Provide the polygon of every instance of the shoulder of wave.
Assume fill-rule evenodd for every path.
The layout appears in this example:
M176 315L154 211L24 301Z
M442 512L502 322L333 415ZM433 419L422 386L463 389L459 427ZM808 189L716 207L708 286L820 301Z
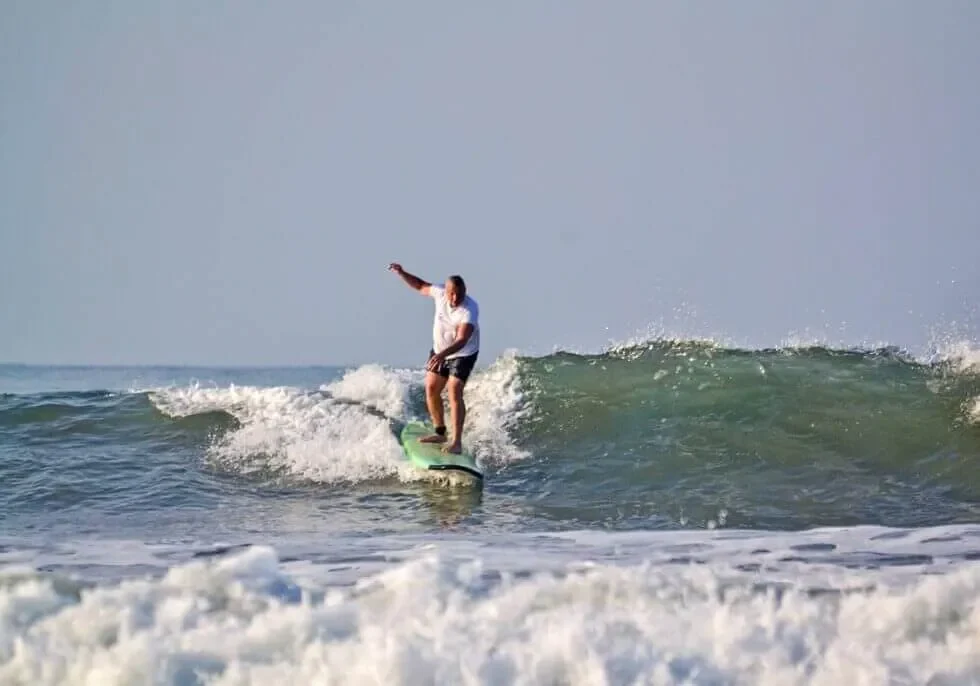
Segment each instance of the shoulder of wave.
M11 399L21 399L35 401L72 401L111 398L132 395L139 395L141 391L127 390L120 390L108 388L96 388L87 390L44 390L20 392L0 392L0 398Z
M770 347L742 345L712 337L652 337L613 342L598 350L585 350L567 347L554 349L548 353L540 355L523 355L513 350L507 355L515 359L536 360L586 359L605 358L633 360L652 352L711 356L774 355L809 357L848 357L883 360L913 366L939 368L956 373L980 373L980 346L965 340L924 353L916 353L907 348L883 342L851 345L835 344L823 341L790 338Z

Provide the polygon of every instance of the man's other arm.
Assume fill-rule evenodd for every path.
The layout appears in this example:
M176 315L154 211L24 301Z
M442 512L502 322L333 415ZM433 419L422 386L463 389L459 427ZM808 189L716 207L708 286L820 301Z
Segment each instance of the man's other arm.
M446 348L433 356L427 366L428 369L433 370L441 362L464 347L474 332L475 327L469 323L460 323L456 329L454 342Z

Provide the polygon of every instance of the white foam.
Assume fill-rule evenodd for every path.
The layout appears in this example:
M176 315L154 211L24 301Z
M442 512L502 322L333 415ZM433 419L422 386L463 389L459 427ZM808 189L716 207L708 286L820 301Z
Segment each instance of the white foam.
M529 408L525 405L519 370L519 360L512 352L503 355L486 369L474 372L467 384L464 397L467 409L464 440L468 441L481 463L504 464L528 458L529 453L515 445L508 432L523 419Z
M527 409L523 402L518 358L511 352L503 355L486 368L474 371L467 384L464 396L467 410L464 440L483 466L489 463L500 465L526 458L529 454L515 445L510 438L509 431L524 415ZM335 397L363 403L396 418L406 420L414 417L409 408L411 395L416 393L419 406L424 406L424 370L396 370L377 365L367 365L348 372L339 380L321 388ZM450 422L450 410L444 393L445 420ZM418 418L429 420L426 411L422 409Z
M259 387L249 386L164 388L152 391L149 397L160 411L174 418L216 411L229 412L241 425L216 438L209 451L210 458L225 467L243 473L277 470L305 479L326 483L356 481L394 476L407 481L426 476L407 464L391 422L411 418L410 401L413 393L422 407L424 373L419 370L398 370L368 364L352 370L313 393L291 387ZM482 465L505 464L528 456L510 440L509 430L524 412L517 358L505 355L487 368L473 372L466 389L467 414L464 441Z
M432 551L347 587L303 590L286 576L273 549L257 547L219 561L178 566L158 580L130 580L114 586L62 593L49 578L19 576L0 583L0 684L182 684L205 683L218 685L286 683L579 684L616 683L699 684L738 683L793 685L975 683L980 677L980 567L967 563L945 574L890 583L874 571L841 570L835 584L843 593L812 593L804 578L779 590L757 586L765 578L721 564L683 566L598 564L573 573L538 572L529 576L494 575L483 560L457 561Z
M410 387L423 384L424 374L421 370L397 370L374 364L369 364L347 371L342 378L329 384L321 386L321 390L331 393L334 397L358 402L374 408L392 417L404 416L408 403Z
M980 424L980 395L968 401L966 405L966 416L969 422L976 424Z
M943 341L937 345L934 352L922 361L929 364L944 364L952 373L952 377L942 380L931 381L929 387L933 392L937 392L950 382L962 377L971 377L975 375L980 375L980 347L969 339ZM963 415L968 423L980 424L980 395L966 399L962 406Z
M387 421L369 412L365 408L287 387L260 388L254 387L202 388L194 386L180 389L167 389L154 392L151 397L160 410L171 416L184 416L217 410L229 411L242 425L219 438L211 445L210 458L241 473L267 470L282 470L292 475L319 482L357 481L395 475L414 478L406 467L401 449Z
M931 352L924 356L921 361L926 364L944 363L950 366L954 372L964 374L980 373L980 348L977 343L968 339L938 339L933 343Z
M957 370L964 373L969 373L980 372L980 348L973 343L968 341L961 341L946 347L942 350L941 355L943 359L954 364Z

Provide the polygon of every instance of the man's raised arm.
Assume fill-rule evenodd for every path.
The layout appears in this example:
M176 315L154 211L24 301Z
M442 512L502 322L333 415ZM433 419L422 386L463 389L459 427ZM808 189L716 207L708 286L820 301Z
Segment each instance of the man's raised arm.
M430 283L416 276L405 271L399 263L391 263L388 267L389 271L393 271L401 277L409 287L420 292L425 295L430 295L429 287L432 285Z

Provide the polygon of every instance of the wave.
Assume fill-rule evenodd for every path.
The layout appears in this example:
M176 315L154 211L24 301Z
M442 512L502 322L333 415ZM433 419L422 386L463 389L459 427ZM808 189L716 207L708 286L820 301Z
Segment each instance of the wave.
M507 473L511 484L536 483L535 501L560 520L575 503L580 524L622 516L631 520L673 510L670 522L707 521L733 525L766 522L757 514L748 522L739 503L769 495L775 518L806 511L818 519L834 508L882 522L889 516L913 517L912 506L944 504L947 522L972 517L980 494L980 354L969 344L952 345L926 360L893 347L841 349L807 346L755 350L725 347L707 340L660 339L614 346L595 353L556 352L534 358L510 352L474 374L466 392L468 411L466 440L492 478ZM364 364L320 386L185 385L133 390L129 393L102 391L0 396L0 424L28 442L78 439L154 442L144 449L163 450L168 446L201 447L209 466L234 475L257 476L330 484L390 479L415 480L420 475L405 464L397 439L398 423L425 415L422 371ZM667 502L650 498L667 490L673 495Z

